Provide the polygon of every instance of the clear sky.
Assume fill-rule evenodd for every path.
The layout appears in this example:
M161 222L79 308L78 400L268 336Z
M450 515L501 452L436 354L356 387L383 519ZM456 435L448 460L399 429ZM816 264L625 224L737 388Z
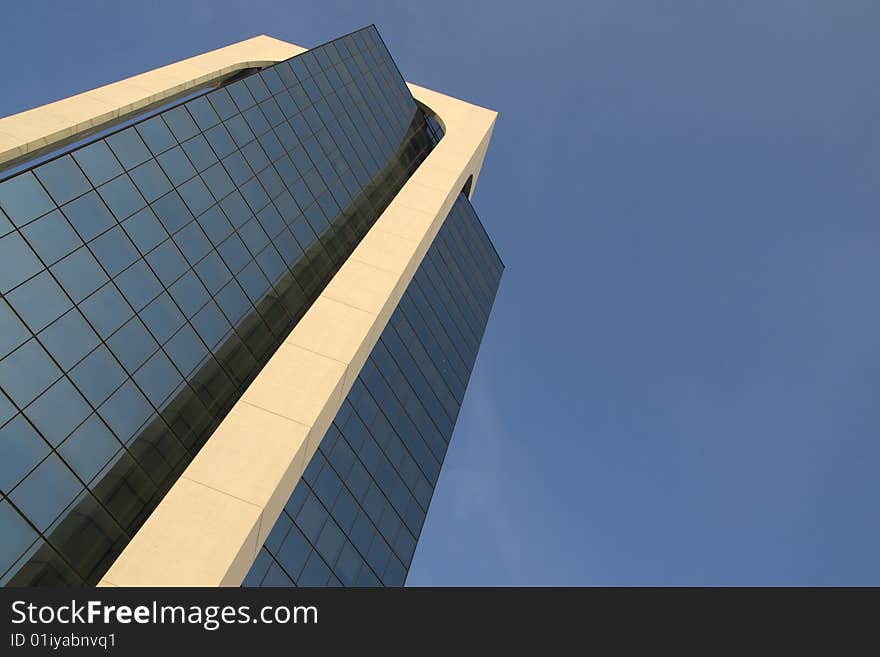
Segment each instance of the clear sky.
M4 2L0 39L4 63L0 115L10 114L263 32L309 47L374 22L407 79L501 112L474 203L508 268L407 583L445 584L880 584L880 87L880 4L873 0L728 0L529 2L220 1L56 2Z

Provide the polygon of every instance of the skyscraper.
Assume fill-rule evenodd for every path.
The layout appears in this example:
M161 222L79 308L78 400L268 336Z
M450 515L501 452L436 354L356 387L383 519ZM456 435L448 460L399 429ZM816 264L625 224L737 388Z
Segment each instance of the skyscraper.
M267 37L258 37L0 120L0 505L0 572L5 585L403 585L504 268L469 201L488 145L496 113L405 82L373 26L308 50Z

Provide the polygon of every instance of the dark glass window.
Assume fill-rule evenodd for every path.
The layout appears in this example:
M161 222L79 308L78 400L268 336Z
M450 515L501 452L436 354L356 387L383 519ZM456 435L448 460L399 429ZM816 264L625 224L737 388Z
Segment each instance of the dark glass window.
M57 205L63 204L90 190L91 186L71 156L65 156L39 167L34 171Z
M219 206L214 205L197 220L214 246L220 243L232 232L232 226Z
M61 207L64 213L83 240L88 241L115 224L115 220L96 192L92 191Z
M199 130L186 108L187 107L179 106L163 113L163 118L179 142L183 142L188 139L198 134Z
M26 172L4 182L0 183L0 205L5 213L17 226L21 226L53 209L55 204L31 172Z
M56 380L60 377L61 373L44 349L39 345L35 339L31 339L0 361L0 384L5 392L20 408L24 407Z
M151 208L145 208L121 224L135 244L142 253L147 253L167 238L168 234L159 222Z
M163 293L141 311L140 316L147 327L160 344L164 343L184 323L185 319L171 298L167 293Z
M157 407L161 408L162 404L166 400L182 381L180 375L163 352L159 351L151 357L143 367L134 375L134 379L152 403Z
M183 143L183 148L190 161L200 173L202 171L219 160L212 150L204 136L199 135Z
M96 407L105 401L109 396L123 381L126 377L124 371L105 346L101 346L71 370L70 377L89 402Z
M130 267L117 276L115 281L119 289L133 309L139 311L146 305L160 294L162 290L161 284L144 260L138 260Z
M149 202L154 201L172 189L172 185L157 162L152 159L131 171L131 177L145 199Z
M108 274L112 277L116 276L139 258L138 252L121 227L116 226L91 242L90 248Z
M157 200L152 206L156 215L169 234L172 234L187 224L194 218L177 192L172 192Z
M126 169L130 169L142 163L150 158L150 153L136 130L132 127L115 134L107 138L107 142L118 159Z
M12 506L8 501L4 500L0 504L0 533L5 538L0 544L0 572L5 572L18 558L39 537L25 520Z
M62 368L68 370L93 349L100 342L98 337L77 309L71 309L39 334L39 339Z
M18 287L7 295L7 300L33 332L38 332L58 317L73 305L52 277L46 270L37 275Z
M42 265L37 257L18 233L14 232L0 238L0 262L4 263L0 271L0 292L6 293L19 284L42 270Z
M81 489L82 485L56 454L51 454L38 465L10 494L10 498L31 522L41 531L45 531L70 503Z
M152 414L153 410L149 403L133 382L129 380L115 392L99 409L99 414L121 442L126 443Z
M74 432L59 448L59 453L82 481L89 482L121 447L119 443L104 423L97 415L93 414L81 425Z
M73 300L78 303L95 291L108 280L106 274L88 248L82 247L54 265L51 270L57 277L61 284Z
M54 445L60 444L89 414L91 410L86 401L67 378L62 378L50 387L25 410L26 415L41 434Z
M187 268L187 264L179 250L171 240L167 240L147 255L147 260L164 285L169 285L179 277Z
M220 158L224 158L230 154L235 150L235 145L231 137L225 127L221 124L213 127L205 132L206 138L212 147L214 151Z
M66 255L83 243L59 210L54 210L26 226L22 231L27 240L46 265L50 265Z
M125 369L131 374L135 371L160 347L156 341L138 317L133 317L108 339L108 346L119 359Z
M117 219L121 221L146 205L145 201L128 176L124 175L116 178L100 187L98 191Z
M206 185L198 175L191 179L179 187L180 194L193 215L199 215L214 204L214 200Z
M207 130L221 121L219 117L205 97L201 97L194 100L188 104L189 111L201 130Z
M106 142L99 141L75 151L72 156L88 177L93 186L97 186L120 174L123 170L118 161L111 151Z
M137 129L140 134L154 155L157 155L176 145L176 140L160 116L156 116L138 125Z
M23 416L19 414L0 429L0 447L4 456L0 463L0 488L5 494L9 491L31 471L35 465L49 453L49 447Z
M183 151L180 147L176 147L158 156L158 161L165 173L174 185L179 185L191 177L195 174L195 170Z
M106 284L81 304L80 308L89 321L95 328L101 337L105 338L111 334L131 317L133 313L130 307L112 282Z
M209 301L209 296L207 291L192 271L189 271L176 282L169 290L172 297L177 304L187 317L191 317Z
M28 331L12 310L6 301L0 298L0 359L28 339L29 335Z

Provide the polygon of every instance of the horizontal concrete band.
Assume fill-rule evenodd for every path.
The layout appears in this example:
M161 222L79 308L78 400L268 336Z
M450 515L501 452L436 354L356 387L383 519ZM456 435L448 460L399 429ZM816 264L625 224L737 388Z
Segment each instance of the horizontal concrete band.
M175 63L30 110L0 119L0 166L34 152L46 149L113 122L213 81L221 79L242 69L267 66L305 52L305 48L262 35Z
M281 346L108 571L99 586L239 586L378 339L467 179L477 180L497 113L411 84L413 97L436 113L445 130L445 136L423 162ZM149 102L161 93L172 95L210 73L202 65L190 67L192 80L181 80L186 68L174 68L210 56L214 74L224 66L243 68L285 59L305 49L266 37L259 37L140 76L156 81L149 95L136 102L120 90L119 103ZM174 69L165 90L152 74ZM106 112L126 111L110 102ZM33 131L28 144L39 142L40 136Z

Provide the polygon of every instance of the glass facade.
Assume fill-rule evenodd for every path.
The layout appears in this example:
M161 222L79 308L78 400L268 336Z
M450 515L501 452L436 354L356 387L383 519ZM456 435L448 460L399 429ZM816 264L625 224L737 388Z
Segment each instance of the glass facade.
M461 193L301 479L294 490L245 579L243 586L403 586L504 268L466 196Z
M417 106L374 27L369 27L179 104L0 182L0 524L0 583L11 585L95 584L439 138L438 125Z

